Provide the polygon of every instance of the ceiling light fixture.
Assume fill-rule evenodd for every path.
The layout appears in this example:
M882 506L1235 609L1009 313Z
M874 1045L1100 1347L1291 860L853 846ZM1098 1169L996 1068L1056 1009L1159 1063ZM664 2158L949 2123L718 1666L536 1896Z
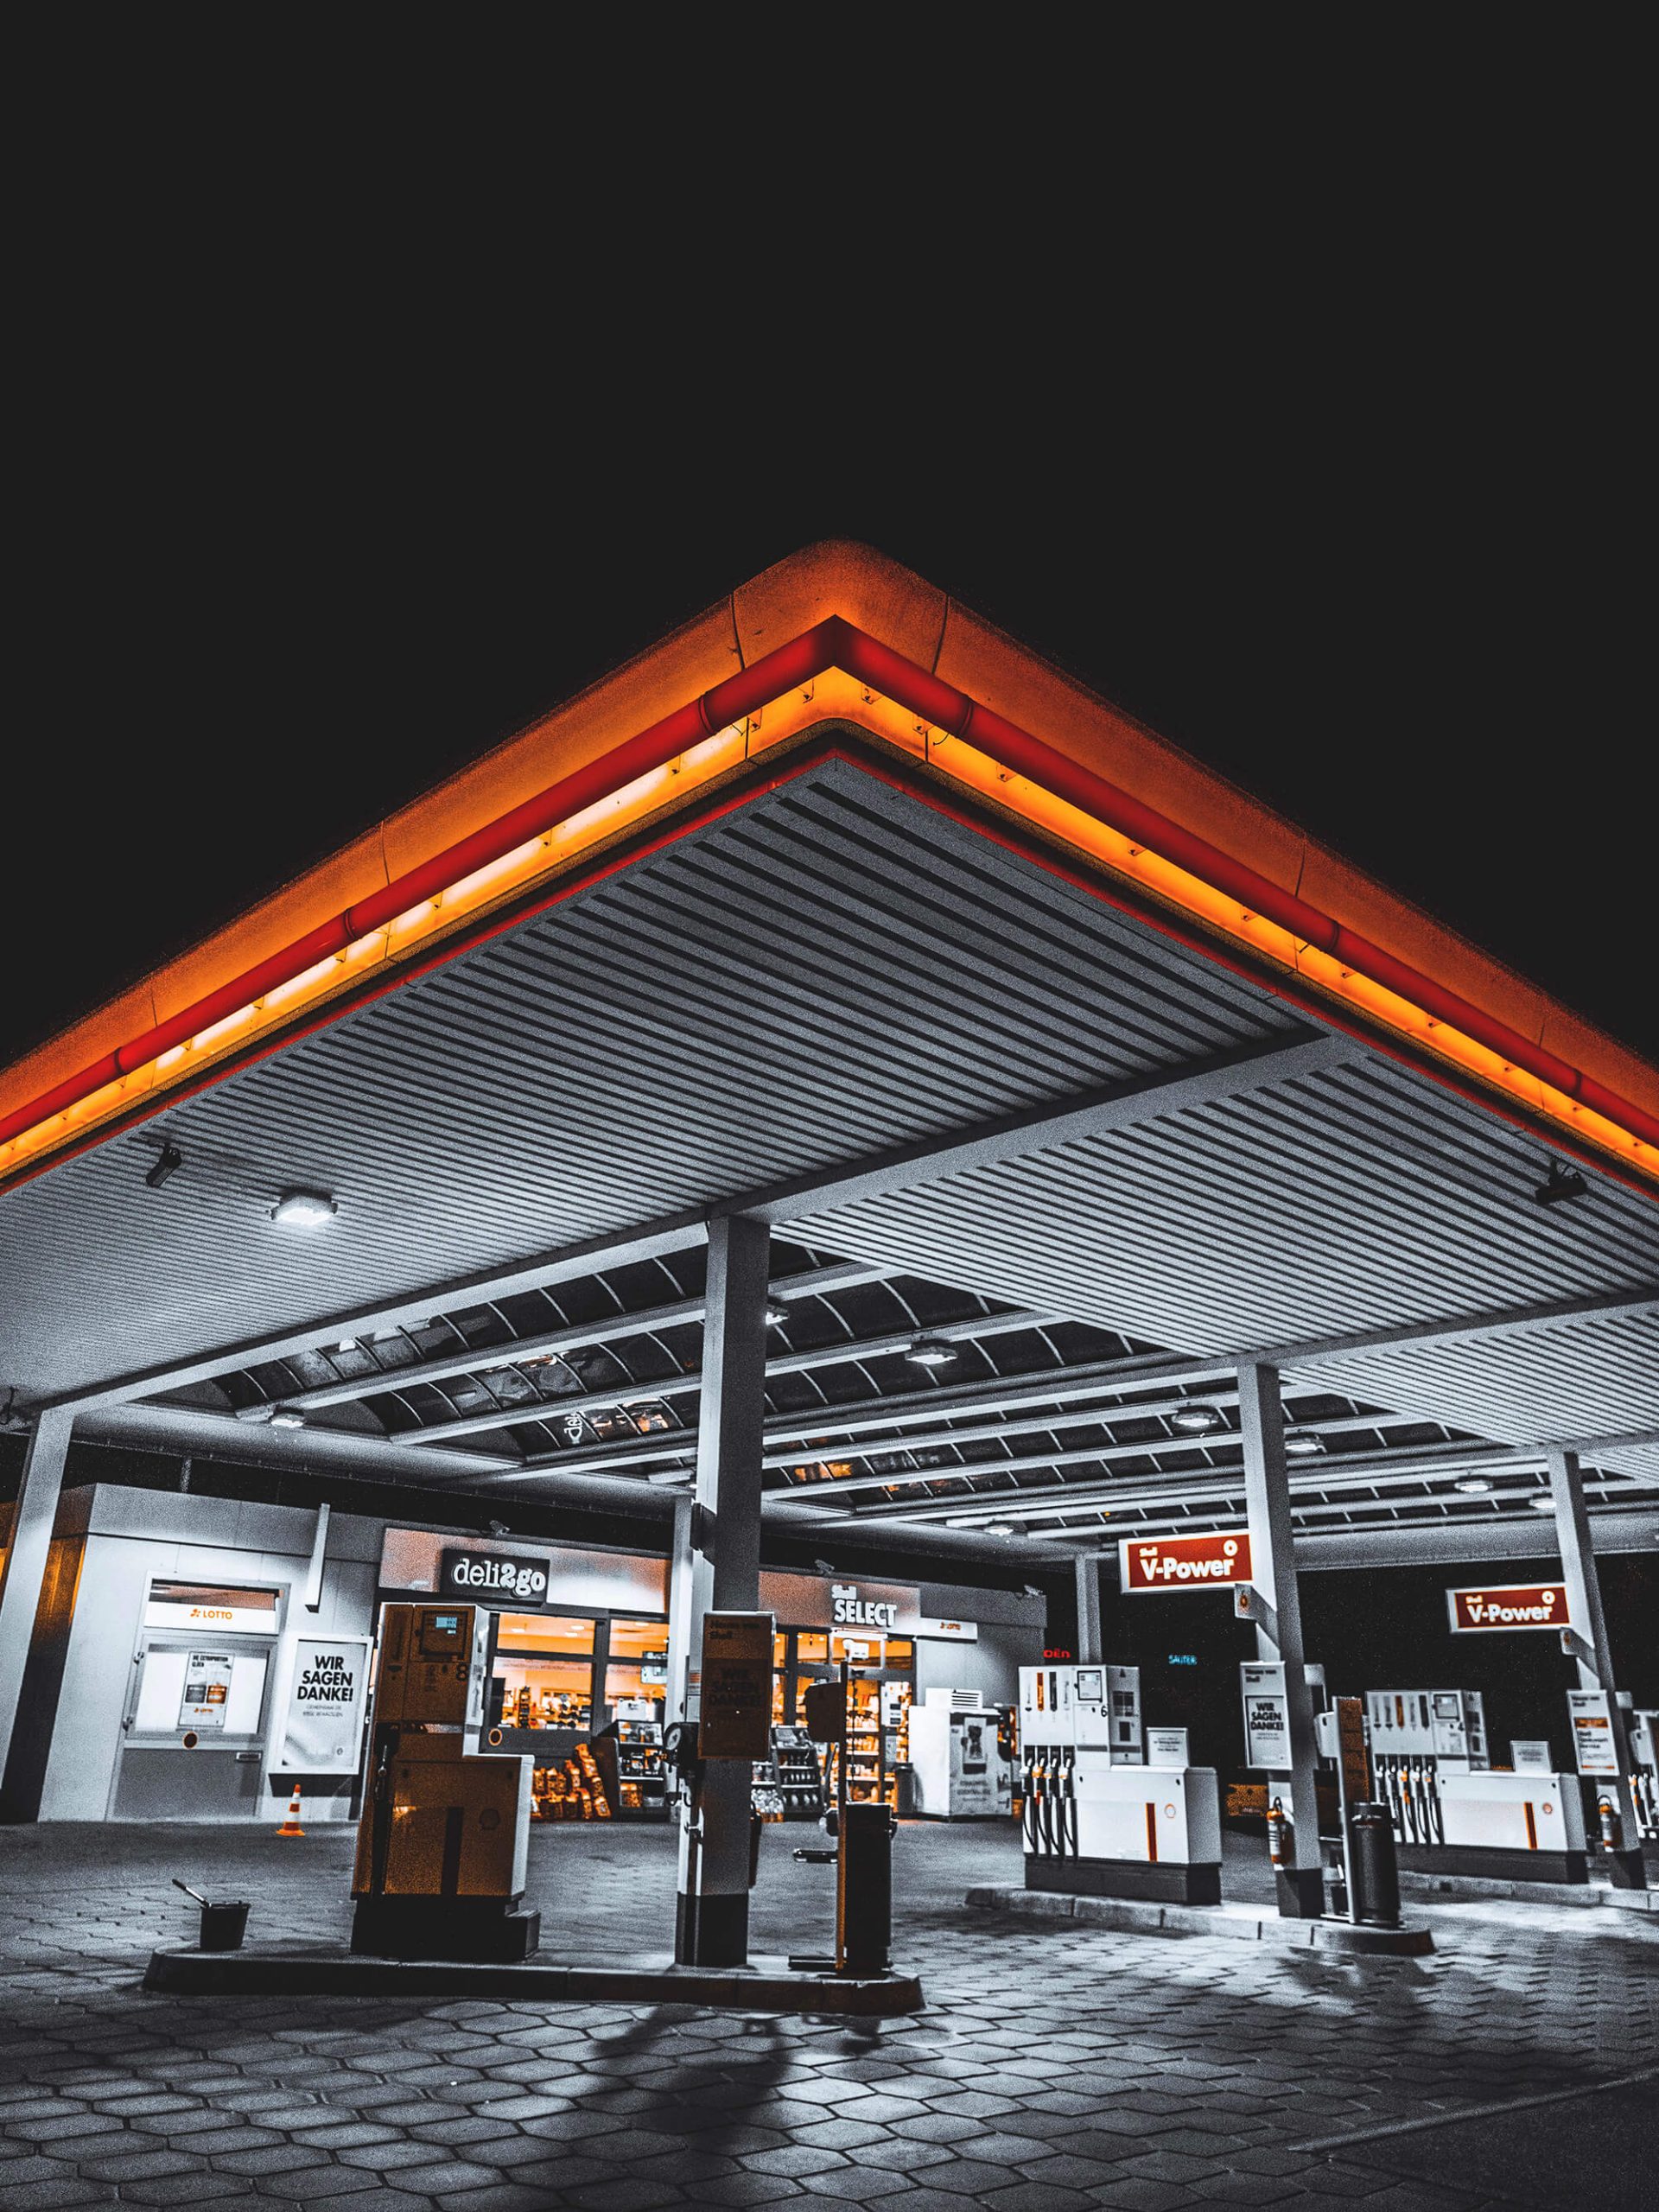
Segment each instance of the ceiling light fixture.
M1552 1205L1588 1195L1588 1186L1581 1175L1563 1165L1559 1159L1552 1157L1548 1163L1546 1181L1533 1191L1532 1196L1540 1205Z
M235 1408L235 1418L243 1422L251 1425L269 1424L275 1417L276 1407L270 1402L262 1401Z
M768 1300L764 1311L765 1324L768 1328L780 1325L787 1318L787 1309L777 1300Z
M143 1178L147 1187L159 1190L183 1164L183 1155L178 1147L170 1141L164 1141L158 1156Z
M1284 1435L1284 1449L1289 1456L1306 1458L1324 1454L1326 1448L1323 1436L1315 1432L1302 1430L1289 1430Z
M997 1536L1010 1536L1016 1533L1014 1524L1001 1521L982 1523L982 1533Z
M1171 1415L1173 1427L1185 1433L1196 1435L1211 1433L1224 1427L1224 1416L1215 1406L1203 1402L1193 1402L1181 1407Z
M270 1219L285 1226L314 1227L321 1225L334 1217L337 1211L336 1200L328 1193L309 1187L292 1187L283 1191L271 1211Z
M1469 1495L1484 1495L1491 1492L1493 1486L1490 1479L1483 1476L1472 1475L1460 1478L1454 1483L1454 1488L1459 1492Z
M936 1334L925 1332L918 1334L903 1355L907 1363L925 1368L937 1368L953 1363L959 1356L958 1348L947 1339Z
M289 1428L298 1428L305 1426L305 1415L300 1409L291 1407L279 1407L273 1409L270 1414L270 1426Z
M1555 1500L1549 1491L1540 1491L1530 1496L1527 1502L1531 1509L1539 1512L1552 1513L1556 1510Z

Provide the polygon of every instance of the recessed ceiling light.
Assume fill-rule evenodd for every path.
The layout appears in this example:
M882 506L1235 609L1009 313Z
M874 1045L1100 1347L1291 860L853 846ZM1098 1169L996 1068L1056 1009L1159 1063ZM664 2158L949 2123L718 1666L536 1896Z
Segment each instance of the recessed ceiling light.
M276 1408L268 1402L257 1402L235 1409L235 1417L239 1421L251 1425L262 1425L270 1423L275 1418Z
M1185 1434L1202 1434L1213 1433L1224 1426L1224 1417L1217 1408L1208 1403L1194 1402L1184 1405L1175 1411L1172 1417L1173 1425Z
M1323 1436L1315 1432L1302 1430L1289 1430L1284 1436L1284 1449L1288 1455L1298 1457L1311 1457L1323 1454L1326 1448Z
M777 1300L769 1300L765 1308L764 1318L766 1327L774 1327L781 1325L787 1318L787 1308Z
M1549 1491L1540 1491L1530 1496L1527 1502L1532 1510L1541 1512L1553 1512L1556 1510L1554 1498Z
M329 1194L314 1188L294 1187L283 1191L271 1211L271 1220L288 1226L311 1227L321 1225L333 1217L337 1211L336 1200Z
M305 1415L300 1409L291 1407L279 1407L272 1410L270 1416L271 1426L292 1428L302 1427L305 1424Z
M1016 1533L1014 1524L1004 1522L989 1522L982 1524L982 1533L998 1536L1008 1536Z
M357 1338L349 1337L338 1341L336 1351L341 1353L351 1352L359 1348Z
M938 1335L924 1332L916 1337L903 1355L908 1363L926 1368L939 1367L954 1362L959 1356L958 1349L954 1344Z
M1471 1495L1490 1494L1493 1487L1490 1479L1483 1476L1471 1475L1458 1478L1453 1486L1459 1492Z

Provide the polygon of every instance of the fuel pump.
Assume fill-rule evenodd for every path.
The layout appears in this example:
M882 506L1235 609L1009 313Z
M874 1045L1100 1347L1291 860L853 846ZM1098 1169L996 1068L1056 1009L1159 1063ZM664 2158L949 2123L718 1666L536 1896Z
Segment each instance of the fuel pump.
M1367 1692L1365 1702L1375 1789L1390 1816L1402 1865L1409 1870L1578 1884L1586 1880L1585 1819L1577 1777L1530 1771L1493 1771L1490 1766L1482 1700L1478 1694L1459 1690L1398 1690Z
M1094 1664L1021 1668L1020 1710L1024 1805L1022 1835L1027 1888L1076 1894L1160 1898L1188 1903L1218 1903L1221 1849L1217 1785L1213 1769L1150 1768L1144 1762L1137 1670Z
M862 1980L884 1976L891 1972L892 1840L898 1823L891 1809L879 1799L854 1801L849 1796L848 1757L849 1665L843 1660L837 1681L810 1683L804 1692L806 1729L815 1742L841 1746L836 1762L836 1803L823 1817L834 1847L799 1847L792 1855L798 1860L836 1866L836 1953L833 1960L792 1955L788 1962L793 1971L832 1971Z
M531 1762L528 1758L481 1755L469 1748L483 1723L487 1630L484 1616L470 1605L394 1604L384 1608L367 1798L358 1831L352 1949L389 1956L509 1961L526 1958L538 1946L540 1912L521 1906L527 1870Z

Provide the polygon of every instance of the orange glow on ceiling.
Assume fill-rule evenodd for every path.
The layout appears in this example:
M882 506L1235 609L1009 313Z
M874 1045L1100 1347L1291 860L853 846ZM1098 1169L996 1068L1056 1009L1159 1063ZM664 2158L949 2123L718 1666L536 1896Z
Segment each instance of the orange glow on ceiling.
M318 1013L381 966L392 971L544 883L550 886L611 843L672 811L734 771L826 719L849 721L977 799L990 804L1225 941L1469 1076L1628 1166L1659 1176L1656 1148L1425 1010L1243 906L1200 877L947 732L934 729L860 679L832 667L730 727L720 730L454 883L130 1072L0 1145L0 1181L151 1096L193 1083L291 1022L296 1013Z

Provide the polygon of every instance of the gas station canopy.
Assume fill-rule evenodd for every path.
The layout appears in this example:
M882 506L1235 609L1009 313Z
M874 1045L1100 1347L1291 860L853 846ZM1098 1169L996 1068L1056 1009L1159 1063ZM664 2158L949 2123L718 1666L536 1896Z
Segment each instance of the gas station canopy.
M0 1078L0 1387L20 1413L72 1406L79 1436L469 1493L656 1512L692 1471L707 1224L723 1213L761 1217L773 1232L766 1471L767 1514L850 1545L1038 1558L1243 1515L1237 1365L1263 1360L1282 1375L1300 1560L1309 1566L1536 1553L1548 1446L1576 1451L1599 1549L1659 1536L1659 1073L1224 782L868 548L830 543L785 562Z

